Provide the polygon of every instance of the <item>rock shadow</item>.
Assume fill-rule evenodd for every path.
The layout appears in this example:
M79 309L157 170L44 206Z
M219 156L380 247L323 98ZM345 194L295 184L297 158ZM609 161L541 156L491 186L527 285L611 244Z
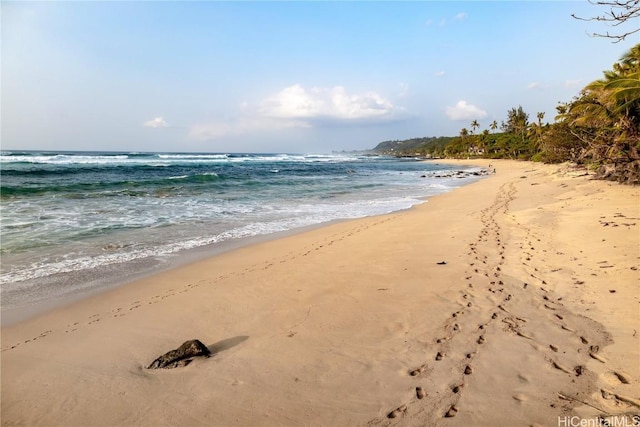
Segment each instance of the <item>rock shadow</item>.
M250 336L238 336L222 340L215 343L207 346L207 347L211 353L211 356L234 347L238 345L247 340Z

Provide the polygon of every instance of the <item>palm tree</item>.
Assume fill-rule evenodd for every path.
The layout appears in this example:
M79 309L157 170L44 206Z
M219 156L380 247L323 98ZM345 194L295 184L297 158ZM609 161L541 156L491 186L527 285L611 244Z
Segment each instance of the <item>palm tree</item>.
M632 131L637 136L640 123L640 43L632 48L621 58L620 63L614 65L614 71L605 73L604 91L607 91L611 102L611 108L613 112L621 115L623 120L620 124L627 132Z
M573 128L572 132L589 146L589 153L594 161L612 165L614 175L623 180L640 181L638 174L640 167L640 43L629 50L611 70L604 72L604 78L592 82L585 87L580 96L570 103L561 116Z
M538 123L532 123L529 125L528 136L534 138L535 138L535 143L534 150L537 151L539 150L542 144L542 135L543 127L542 120L545 114L544 112L538 112L537 115Z
M471 125L470 125L472 129L471 133L473 134L475 131L480 125L477 120L474 119L471 123Z
M498 126L498 124L496 120L493 120L491 124L490 125L491 130L495 132L497 130Z

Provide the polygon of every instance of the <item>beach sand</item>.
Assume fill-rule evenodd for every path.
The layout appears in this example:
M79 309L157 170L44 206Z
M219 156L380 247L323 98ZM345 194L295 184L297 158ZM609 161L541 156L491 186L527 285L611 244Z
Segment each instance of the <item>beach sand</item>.
M299 234L242 248L135 282L2 329L1 425L154 426L301 426L405 425L410 426L556 426L600 416L622 417L640 413L640 189L597 180L569 167L520 162L483 160L463 162L498 169L494 175L434 198L408 211L338 223ZM214 354L179 369L145 369L155 358L190 339L200 339Z

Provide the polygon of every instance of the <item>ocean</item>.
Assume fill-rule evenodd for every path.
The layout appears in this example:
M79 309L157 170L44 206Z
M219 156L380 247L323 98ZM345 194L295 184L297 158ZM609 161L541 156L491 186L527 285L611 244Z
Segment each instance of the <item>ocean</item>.
M476 180L483 174L483 170L408 159L352 154L308 155L285 154L68 152L35 152L1 151L0 156L0 248L0 284L2 310L19 310L39 302L60 299L68 295L101 289L174 265L181 259L196 254L202 257L247 241L253 238L339 220L378 215L409 208L432 196Z

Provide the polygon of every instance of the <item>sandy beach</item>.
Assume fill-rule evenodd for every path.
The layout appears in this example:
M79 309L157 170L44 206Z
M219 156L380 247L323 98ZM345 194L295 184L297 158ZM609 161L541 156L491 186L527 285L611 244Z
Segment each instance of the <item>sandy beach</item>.
M1 425L84 426L393 426L557 426L604 417L619 423L640 413L640 189L596 180L568 166L509 161L461 161L497 170L489 177L434 198L408 211L338 223L280 239L249 246L138 281L2 329L1 375ZM157 357L191 339L200 339L213 354L178 369L145 369Z

